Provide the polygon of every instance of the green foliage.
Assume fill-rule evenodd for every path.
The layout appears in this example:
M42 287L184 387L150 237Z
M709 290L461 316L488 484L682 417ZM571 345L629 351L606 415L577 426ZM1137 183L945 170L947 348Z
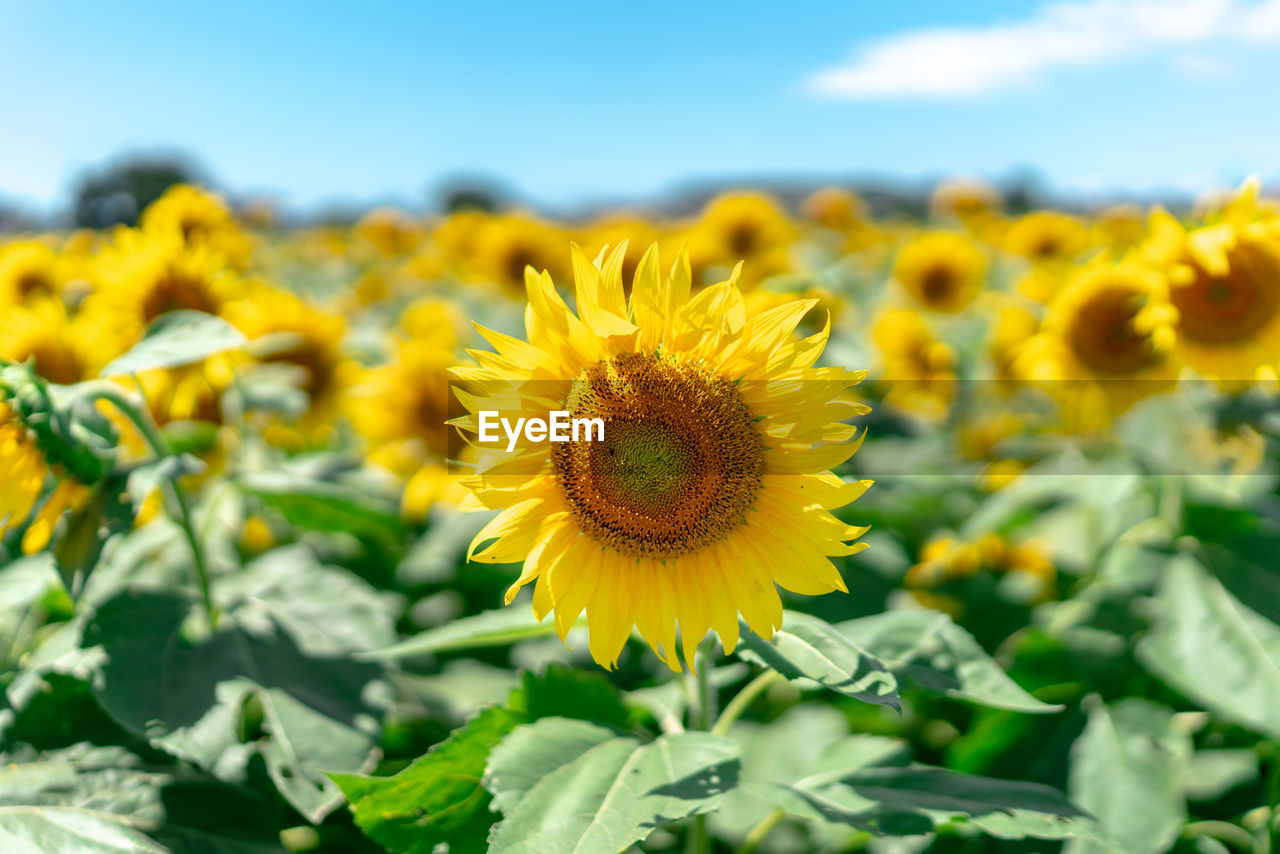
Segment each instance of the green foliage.
M583 851L620 851L648 836L652 827L706 812L737 783L739 764L737 746L729 739L705 733L664 734L647 743L595 724L549 717L520 729L493 751L485 782L505 816L490 839L490 852Z
M195 363L215 354L243 346L247 342L245 336L222 318L196 311L171 311L158 316L148 327L142 338L128 352L112 361L102 369L101 376L107 377L133 374L146 370L181 366Z
M787 678L809 685L814 684L863 701L900 708L897 679L882 663L824 621L799 612L788 612L784 617L785 628L776 632L771 642L766 642L755 633L745 632L739 655L758 664L772 668Z
M369 836L389 850L411 854L430 854L439 843L448 843L456 851L482 851L493 821L490 811L491 794L480 784L490 750L527 717L504 707L492 707L483 712L399 774L390 778L331 775L348 801L356 821Z

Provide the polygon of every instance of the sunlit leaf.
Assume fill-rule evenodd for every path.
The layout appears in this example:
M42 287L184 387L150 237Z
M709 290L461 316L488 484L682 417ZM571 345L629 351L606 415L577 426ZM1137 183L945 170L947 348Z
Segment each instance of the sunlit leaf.
M214 315L196 311L174 311L163 314L151 323L141 340L126 353L109 363L100 373L105 377L130 374L150 369L176 367L198 362L212 355L243 346L246 342L245 336L225 320Z
M1060 711L1062 707L1045 703L1030 695L1009 677L966 630L957 625L944 613L921 610L899 610L837 624L835 628L881 661L904 682L912 682L927 690L991 707L1029 713L1047 713Z
M738 655L746 659L775 670L788 679L806 681L866 702L900 708L896 678L882 663L835 628L819 618L798 612L787 611L784 616L784 628L775 633L773 640L768 642L752 632L744 632Z

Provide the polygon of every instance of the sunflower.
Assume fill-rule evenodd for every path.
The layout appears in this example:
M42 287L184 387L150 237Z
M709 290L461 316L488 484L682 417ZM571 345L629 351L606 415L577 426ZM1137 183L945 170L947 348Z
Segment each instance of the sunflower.
M727 652L739 639L739 612L751 629L767 639L782 622L782 605L774 584L802 594L847 590L832 557L858 553L863 528L846 525L829 512L854 500L870 482L845 483L828 470L850 458L860 444L856 428L839 422L867 410L856 402L836 399L865 375L842 368L813 368L830 328L798 341L791 333L815 301L798 301L760 314L748 315L734 276L691 297L690 263L682 252L669 276L661 277L656 246L641 258L628 301L621 276L625 244L592 264L575 244L571 250L576 286L577 315L559 298L550 275L528 272L527 342L481 328L498 353L471 351L479 366L454 372L475 394L458 394L470 412L456 422L464 431L479 434L478 412L489 410L547 418L549 411L564 410L576 418L599 418L606 424L601 440L550 444L522 441L511 454L484 444L467 507L503 510L476 537L469 556L483 562L523 561L523 573L507 592L508 603L525 584L534 583L533 606L539 620L552 611L562 640L585 608L591 656L606 669L614 667L633 625L667 665L678 672L677 625L686 664L709 629L717 632Z
M452 432L446 422L460 411L450 385L449 367L456 363L452 308L445 303L423 302L412 307L402 323L412 337L398 343L391 363L365 370L347 398L351 423L370 445L368 459L407 480L402 501L403 513L412 518L423 518L438 500L458 502L462 497L456 478L449 477L448 462Z
M938 312L955 313L967 307L982 289L987 266L985 255L965 236L949 232L930 232L914 238L899 251L894 270L896 279L921 307Z
M563 232L559 228L527 214L513 213L481 218L479 226L465 245L465 254L461 261L465 278L497 284L507 293L512 295L523 294L525 268L529 266L558 273L562 266L560 249L564 240Z
M253 353L256 363L288 366L295 369L299 387L306 394L307 410L292 428L272 431L273 439L286 444L307 444L326 437L331 431L334 417L343 406L344 398L359 369L342 351L347 325L342 315L331 314L310 305L294 294L265 284L257 284L246 296L227 305L224 314L229 321L254 342Z
M40 502L47 481L56 477L56 473L39 447L34 435L21 421L7 403L0 401L0 476L6 487L0 491L0 534L21 525L30 518L31 522L22 538L21 547L24 554L31 554L45 547L59 518L66 509L80 507L90 495L88 488L69 477L58 478L55 486L33 517L32 513Z
M934 216L945 218L953 217L967 222L976 219L989 218L1000 212L1002 203L999 192L987 182L978 179L956 178L940 182L935 188L931 197L930 206Z
M954 398L956 381L956 357L954 349L938 339L918 312L906 309L887 309L876 318L871 334L881 356L880 380L885 387L884 401L892 406L930 418L943 417Z
M22 240L0 247L0 306L13 305L28 305L35 302L50 300L60 300L68 278L69 269L54 249L42 242L33 240Z
M1117 252L1124 252L1140 245L1146 233L1146 215L1140 206L1130 203L1111 205L1100 211L1094 219L1095 242Z
M1069 423L1085 430L1100 428L1142 398L1171 388L1181 368L1174 354L1173 312L1162 297L1162 276L1136 263L1090 265L1078 271L1049 307L1040 331L1017 350L1014 369L1023 378L1046 385L1062 404Z
M169 188L143 212L138 225L145 234L171 237L188 246L206 248L221 256L227 264L239 270L243 269L252 251L252 241L236 220L230 208L222 198L198 187L180 184Z
M150 323L163 314L177 310L193 310L219 315L231 301L245 293L245 281L228 268L218 253L204 246L188 246L175 235L158 235L132 230L122 230L96 267L97 289L86 298L82 311L98 320L103 330L116 340L114 345L101 345L122 352L138 340Z
M29 307L10 307L4 311L4 322L0 326L0 359L16 362L32 361L35 374L50 382L57 384L73 384L93 377L114 353L102 353L97 346L97 324L84 315L72 316L60 301L37 301Z
M1042 210L1029 213L1011 223L1004 237L1004 246L1010 252L1036 263L1050 264L1070 262L1087 249L1089 244L1089 234L1084 225L1075 217L1055 211Z
M775 199L765 193L724 193L708 202L688 234L689 249L694 269L722 266L727 270L740 259L751 272L750 278L742 281L743 289L752 287L770 276L788 271L791 266L789 255L791 245L799 235L799 231Z
M990 330L988 340L988 350L995 368L995 377L1000 383L1000 392L1010 389L1022 378L1015 369L1017 354L1022 345L1039 331L1040 319L1026 307L1013 300L1009 299L1001 302Z
M846 189L837 187L826 187L813 192L801 202L800 212L808 219L820 226L835 231L844 232L867 225L867 210L865 202L856 194Z
M1033 605L1050 599L1058 574L1043 545L1034 541L1014 543L994 533L989 533L970 541L962 541L952 537L941 537L930 542L921 550L920 561L907 571L903 583L916 601L925 606L945 611L958 618L965 616L966 601L987 613L976 615L988 620L997 615L990 612L1000 599L1010 604ZM991 584L997 586L994 592L986 588Z
M1157 211L1153 218L1153 242L1158 242L1166 264L1169 300L1179 313L1176 327L1179 354L1195 372L1226 385L1248 384L1261 376L1273 375L1280 364L1280 242L1265 222L1224 222L1188 231L1168 215Z
M416 250L424 239L425 231L423 225L401 211L390 208L379 208L368 213L355 225L354 234L379 253L390 258L398 258L408 256Z

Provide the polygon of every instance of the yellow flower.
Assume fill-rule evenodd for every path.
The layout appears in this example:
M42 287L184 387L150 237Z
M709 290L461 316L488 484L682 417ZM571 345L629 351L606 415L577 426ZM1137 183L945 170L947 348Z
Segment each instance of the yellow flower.
M1188 231L1166 214L1158 211L1153 217L1153 239L1148 254L1162 254L1167 263L1168 297L1178 314L1176 327L1179 354L1195 372L1226 385L1248 384L1261 377L1273 377L1280 362L1280 242L1265 223L1224 222Z
M1040 332L1024 344L1017 353L1015 369L1023 378L1043 384L1058 398L1071 425L1085 431L1100 428L1142 398L1168 390L1176 380L1180 366L1173 354L1172 312L1162 297L1162 277L1135 262L1115 265L1099 264L1080 269L1049 307Z
M28 520L44 492L46 481L56 476L34 437L6 403L0 402L0 479L5 484L0 493L0 535ZM24 554L31 554L45 547L62 513L67 509L81 506L89 495L89 489L68 476L59 480L34 517L23 536L21 546Z
M964 605L953 597L934 593L939 588L984 573L1000 576L1014 576L1025 582L1029 589L1028 604L1049 599L1056 576L1056 569L1041 545L1035 542L1013 543L994 533L989 533L971 541L960 541L953 537L943 537L932 541L922 549L919 562L908 569L903 582L916 600L929 607L937 607L959 617Z
M380 208L367 213L355 226L355 235L367 243L384 256L394 258L408 256L421 244L425 235L425 227L401 211L389 208Z
M1141 207L1135 204L1118 204L1106 208L1097 215L1094 222L1097 243L1118 252L1123 252L1138 246L1145 236L1146 230L1145 225L1146 217Z
M479 227L472 236L462 261L465 278L498 284L508 295L522 294L526 266L538 270L549 270L555 276L562 271L561 249L564 241L563 230L526 214L513 213L481 219Z
M985 181L974 179L957 178L941 182L935 187L931 200L931 210L934 215L940 217L954 217L964 221L992 216L1001 210L1001 199L997 190Z
M448 462L453 431L447 423L451 416L463 414L450 387L449 367L456 363L449 307L438 303L422 303L410 310L404 324L411 333L422 334L399 343L391 363L365 370L350 395L348 409L353 425L369 444L368 459L407 480L402 501L403 513L412 518L423 518L437 501L457 503L464 497L457 478L449 475Z
M800 210L805 217L823 227L834 231L845 232L867 224L867 212L865 202L856 194L843 188L827 187L815 191L802 202Z
M955 352L949 345L937 339L917 312L905 309L889 309L878 315L872 330L873 340L880 352L882 362L880 377L886 388L884 399L889 405L930 418L938 418L945 414L955 395Z
M96 268L97 290L86 298L81 312L97 320L104 338L113 342L100 344L104 349L122 352L138 340L152 321L171 310L191 310L219 315L231 301L245 293L246 282L226 266L225 258L206 246L188 246L175 234L152 234L126 229L119 232L112 247L104 253Z
M734 277L691 296L690 266L682 252L669 276L661 276L656 246L641 258L628 302L621 275L625 245L592 264L576 245L572 247L577 313L570 312L547 275L528 274L527 342L481 329L498 353L471 351L480 366L454 372L477 393L460 396L469 411L458 426L477 434L479 411L545 418L555 409L605 421L603 440L548 444L524 440L512 453L487 445L469 486L475 496L465 507L503 510L472 542L472 559L487 562L524 561L522 575L506 594L509 603L523 585L535 582L533 608L540 620L552 611L562 639L585 608L591 656L604 667L614 667L633 626L673 671L681 667L675 647L678 625L686 663L708 630L716 631L727 651L737 645L739 612L750 628L767 639L782 622L782 606L774 584L807 595L847 589L831 557L857 553L863 528L845 525L829 511L853 501L870 483L845 483L828 470L849 459L859 445L857 429L840 421L867 411L861 404L836 399L864 375L839 368L813 368L830 330L797 340L792 332L815 301L798 301L758 315L748 315Z
M949 232L930 232L914 238L899 251L894 270L896 279L923 308L939 312L956 313L967 307L982 289L987 265L985 254L964 236Z
M1002 303L990 332L988 347L995 368L996 378L1000 383L999 391L1003 393L1013 389L1011 385L1023 379L1015 368L1018 350L1039 331L1040 319L1024 306L1010 300Z
M1038 263L1064 263L1072 260L1088 248L1088 231L1075 217L1059 212L1046 210L1029 213L1010 224L1004 238L1005 248L1010 252Z
M145 234L172 237L190 247L202 247L214 251L235 269L243 269L252 251L252 241L239 225L226 203L218 196L197 187L182 184L171 187L145 210L140 219L140 228Z
M294 294L266 285L258 285L243 298L227 304L224 315L253 343L251 350L257 363L289 366L295 369L299 386L307 398L307 410L292 428L272 431L272 438L284 444L308 444L331 435L335 415L341 410L345 396L356 375L357 367L343 352L346 324L342 316L325 312L308 304Z
M93 377L116 353L99 351L96 346L98 323L86 314L71 316L60 301L37 301L28 308L14 306L4 310L0 331L0 358L16 362L33 361L35 373L49 382L59 384L73 384Z
M44 243L37 241L19 241L0 247L0 306L29 304L41 300L60 299L67 277L66 265L61 262L56 251Z
M764 279L790 269L789 251L799 232L777 201L765 193L724 193L708 203L688 234L689 251L694 269L722 266L727 270L741 260L751 276L740 284L746 290Z

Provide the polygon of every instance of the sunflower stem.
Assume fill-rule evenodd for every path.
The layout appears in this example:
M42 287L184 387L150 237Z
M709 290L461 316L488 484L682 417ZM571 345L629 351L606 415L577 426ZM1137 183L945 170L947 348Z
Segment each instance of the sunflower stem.
M692 706L690 712L690 730L710 731L716 715L716 697L711 677L714 667L713 651L715 640L714 635L708 634L698 646L691 669L697 674L692 677ZM694 817L686 842L686 854L711 854L711 842L705 813Z
M769 669L763 672L756 677L734 696L726 706L711 731L714 735L727 736L733 724L758 696L777 680L781 678L777 671Z
M202 547L194 527L189 506L183 493L175 480L166 480L163 485L170 515L183 531L191 551L197 579L210 627L216 628L218 613L213 601L207 568ZM173 456L173 450L145 408L124 389L112 383L105 382L93 389L92 397L110 403L136 427L153 454L160 458Z
M780 808L775 808L757 823L746 835L736 854L752 854L763 839L779 824L786 818L786 812Z

